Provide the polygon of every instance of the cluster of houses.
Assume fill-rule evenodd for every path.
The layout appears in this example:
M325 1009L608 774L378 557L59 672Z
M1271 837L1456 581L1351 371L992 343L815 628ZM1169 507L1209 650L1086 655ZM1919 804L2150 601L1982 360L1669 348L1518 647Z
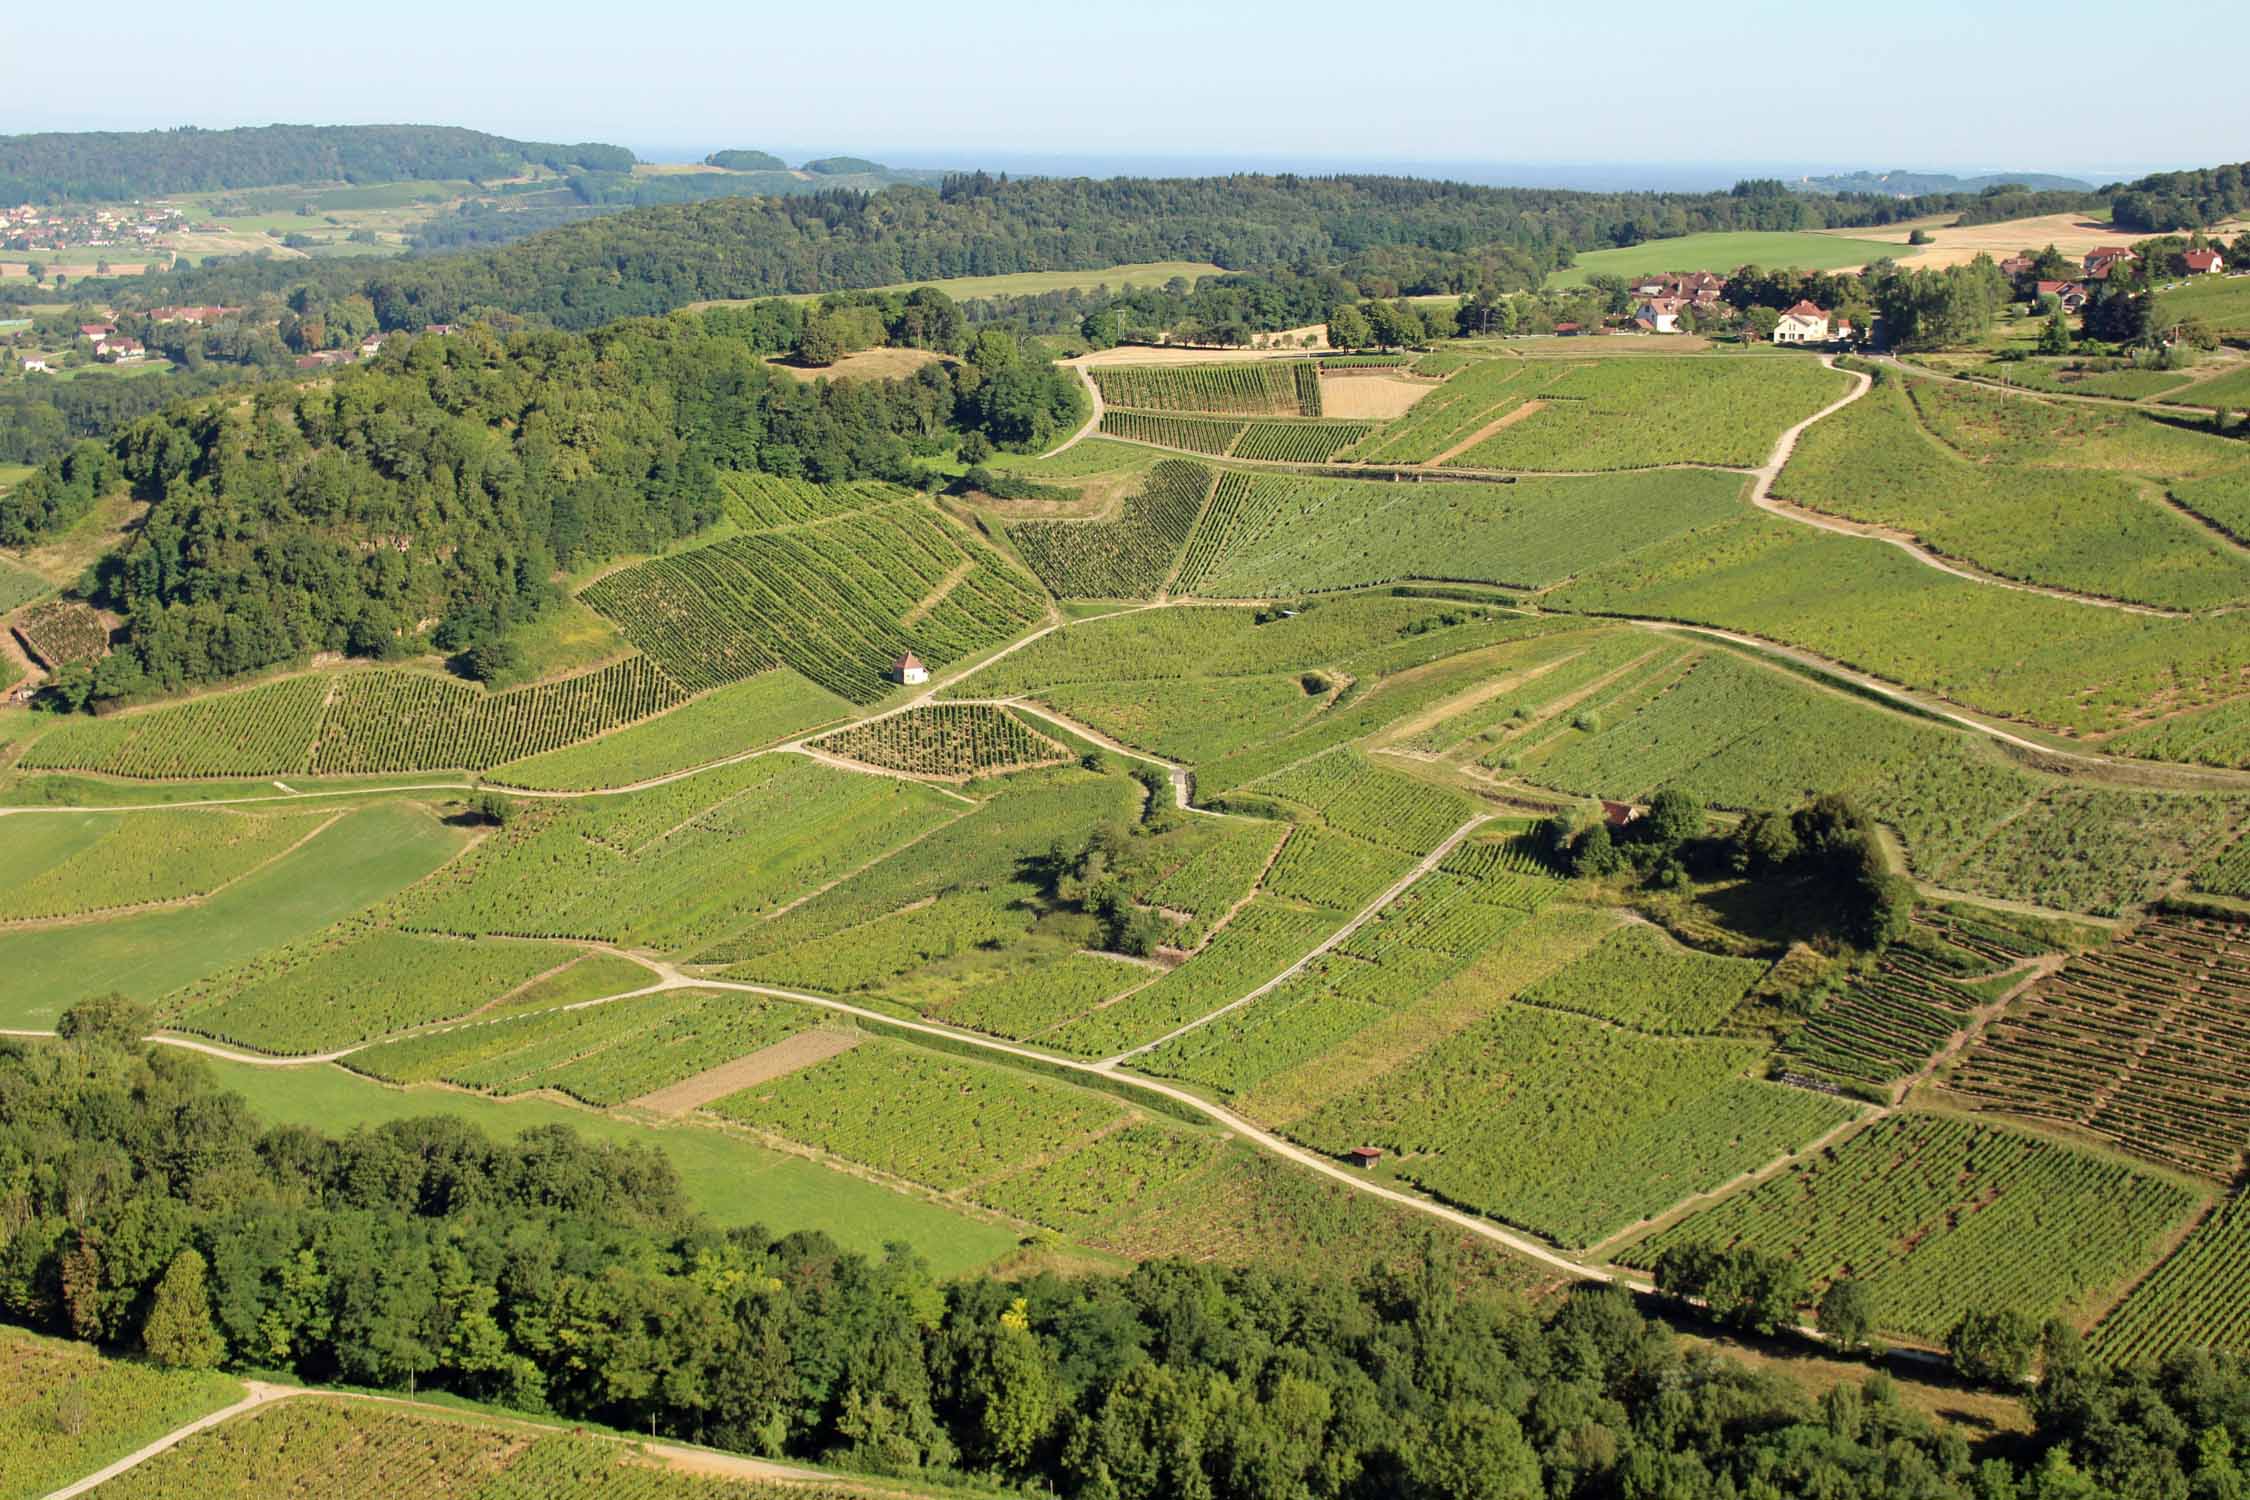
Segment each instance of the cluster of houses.
M1642 276L1628 286L1628 293L1640 299L1633 316L1636 326L1647 332L1670 333L1679 331L1679 318L1688 308L1707 309L1715 307L1726 284L1725 279L1707 271L1688 273L1663 273Z
M146 358L147 351L142 341L121 333L113 323L102 322L79 325L78 330L80 337L90 343L95 359L107 363L134 363Z
M2036 302L2053 295L2067 313L2081 312L2090 295L2090 283L2106 281L2118 267L2133 263L2139 258L2129 247L2102 246L2086 253L2081 262L2081 280L2039 279L2034 283L2033 294ZM2227 261L2216 247L2187 250L2181 257L2187 276L2225 274ZM1999 262L1999 270L2012 279L2020 279L2032 271L2037 263L2029 254L2020 254Z
M44 207L27 203L0 210L0 246L13 251L55 251L129 244L145 247L165 233L179 232L189 227L185 214L172 205L160 203L118 208L82 208Z

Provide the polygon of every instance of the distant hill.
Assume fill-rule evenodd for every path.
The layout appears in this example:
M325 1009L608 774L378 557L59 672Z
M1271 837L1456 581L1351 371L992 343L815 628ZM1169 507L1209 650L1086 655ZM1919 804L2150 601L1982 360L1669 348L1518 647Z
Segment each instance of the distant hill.
M714 151L704 158L704 164L732 171L787 171L787 163L781 158L765 151L742 149Z
M839 156L812 160L805 163L803 170L825 176L839 176L883 173L889 170L881 164L867 159L847 156Z
M1792 185L1800 190L1820 194L1866 193L1900 197L1911 197L1949 193L1979 193L1991 187L2012 184L2038 191L2093 191L2094 184L2073 178L2043 173L1999 173L1968 177L1936 172L1895 171L1882 173L1859 171L1854 173L1802 178Z
M0 136L0 201L112 201L179 193L332 181L477 180L513 176L530 163L558 170L629 171L636 157L624 147L595 143L563 144L521 141L458 127L415 125L315 126L275 125L218 130L191 127L143 132L48 133Z

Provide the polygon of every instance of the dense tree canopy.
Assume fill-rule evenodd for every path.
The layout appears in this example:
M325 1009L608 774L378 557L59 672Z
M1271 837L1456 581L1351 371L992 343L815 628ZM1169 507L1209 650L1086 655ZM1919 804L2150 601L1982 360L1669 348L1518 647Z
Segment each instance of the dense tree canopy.
M2206 227L2241 215L2250 205L2250 163L2237 163L2194 170L2153 174L2121 186L2111 196L2112 221L2119 229L2157 233Z
M519 141L458 127L408 125L270 126L212 130L190 127L139 132L57 132L0 137L0 201L122 200L167 194L314 182L473 179L512 176L528 162L560 170L576 167L622 170L631 166L634 155L621 147L588 143L568 145Z

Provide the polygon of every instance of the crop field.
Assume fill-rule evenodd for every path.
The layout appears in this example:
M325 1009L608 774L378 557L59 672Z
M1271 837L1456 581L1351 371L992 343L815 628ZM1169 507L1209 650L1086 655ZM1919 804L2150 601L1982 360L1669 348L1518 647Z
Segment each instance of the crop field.
M1569 366L1535 367L1516 360L1496 359L1462 364L1454 369L1444 384L1417 403L1408 414L1384 426L1349 455L1356 462L1425 463L1468 442L1482 430L1531 397Z
M1331 697L1326 691L1309 691L1303 678L1296 675L1133 680L1065 686L1041 692L1041 701L1075 721L1093 726L1124 744L1189 766L1218 758L1304 726L1327 708Z
M2250 279L2239 275L2195 277L2185 285L2161 293L2158 300L2158 316L2168 322L2197 318L2223 337L2250 331Z
M1261 999L1162 1046L1133 1063L1141 1071L1199 1082L1231 1095L1241 1094L1338 1046L1370 1026L1381 1023L1466 967L1487 949L1538 914L1557 886L1552 881L1514 874L1489 861L1471 859L1465 865L1490 865L1479 874L1463 874L1453 863L1420 879L1365 928Z
M49 592L52 586L46 579L4 557L0 557L0 614L5 614ZM4 493L7 486L0 482L0 493Z
M53 600L27 609L12 622L14 631L31 654L51 670L73 664L91 663L100 659L108 650L110 629L93 607L77 601Z
M527 807L503 830L415 892L403 921L414 929L448 934L584 938L687 951L724 940L770 912L963 814L960 802L912 781L854 773L792 756L766 756L628 795Z
M1102 433L1125 440L1187 450L1216 457L1228 453L1248 427L1247 421L1207 418L1113 408L1104 410L1099 429Z
M2250 833L2246 833L2225 850L2197 868L2193 873L2191 883L2194 889L2213 894L2237 897L2250 897Z
M1196 947L1223 916L1255 889L1291 830L1258 820L1196 820L1189 837L1148 870L1135 885L1134 896L1141 902L1187 918L1173 937L1181 947Z
M2194 383L2190 388L2175 391L2167 399L2180 404L2202 406L2226 410L2250 409L2250 368L2238 367L2225 374Z
M454 1017L499 997L578 957L575 949L546 943L466 942L384 930L364 931L349 927L264 955L168 998L165 1004L171 1026L271 1053L303 1053L360 1042L395 1030Z
M1215 413L1232 415L1320 417L1319 365L1309 361L1254 360L1177 366L1096 366L1088 371L1098 387L1105 405L1161 412Z
M1530 417L1494 432L1450 462L1466 467L1512 470L1630 469L1680 463L1751 467L1765 462L1781 432L1847 392L1847 378L1806 359L1604 360L1571 367L1541 390L1544 405Z
M1901 946L1886 954L1877 970L1827 998L1813 1017L1784 1042L1779 1061L1792 1077L1803 1075L1883 1086L1916 1072L1968 1025L1979 998L1953 981L1955 977L1921 954Z
M186 809L133 815L73 814L0 820L0 856L9 870L9 881L0 891L0 921L69 917L205 895L247 874L325 827L338 813L295 811L266 814Z
M2168 492L2173 500L2236 539L2250 538L2250 470L2209 475L2203 478L2169 485Z
M1761 961L1713 956L1682 948L1655 928L1636 924L1621 928L1593 951L1517 997L1523 1003L1600 1018L1637 1031L1660 1035L1706 1034L1721 1031L1727 1018L1770 967Z
M1806 231L1717 231L1657 239L1627 247L1576 253L1572 266L1551 273L1547 284L1554 287L1583 286L1596 272L1626 276L1706 270L1725 275L1746 265L1807 271L1846 269L1901 256L1899 244Z
M1889 1118L1638 1245L1624 1258L1646 1269L1671 1245L1747 1246L1786 1256L1804 1266L1817 1289L1842 1276L1864 1281L1874 1294L1878 1327L1937 1344L1963 1312L2014 1309L2036 1320L2060 1313L2083 1326L2095 1310L2090 1301L2147 1262L2158 1241L2202 1204L2202 1195L2162 1177L2028 1133L1942 1116L1908 1114Z
M2072 1124L2160 1164L2222 1180L2238 1172L2250 1134L2250 938L2240 924L2205 918L2158 916L2100 950L2081 955L2012 1004L1943 1078L1944 1087L1977 1107Z
M2088 1344L2095 1358L2118 1364L2158 1361L2184 1348L2206 1348L2236 1353L2250 1352L2250 1200L2237 1193L2226 1198L2216 1212L2203 1223L2096 1327Z
M584 740L677 706L686 695L645 658L634 657L588 674L495 695L447 679L408 673L350 673L337 676L313 756L312 769L321 774L363 774L457 768L479 770Z
M1139 598L1155 593L1163 584L1202 507L1212 477L1208 468L1182 460L1167 460L1152 469L1140 489L1122 501L1119 514L1111 520L1022 520L1006 524L1007 535L1031 568L1058 598Z
M2237 797L2173 794L2065 785L2042 791L2029 814L2008 821L1954 867L1980 891L2066 910L2109 915L2156 898L2181 874L2218 849L2227 831L2250 810L2250 801Z
M1039 618L1046 608L1036 589L990 551L956 530L921 500L903 500L842 515L822 526L734 536L704 548L652 560L604 577L580 594L684 689L698 692L784 665L848 702L871 703L888 693L888 665L909 649L937 669L1001 642Z
M899 499L897 488L870 481L823 486L783 476L729 469L717 474L724 510L746 531L758 531L812 523L856 511L872 509Z
M662 715L586 742L496 766L487 778L502 785L549 790L576 790L621 786L695 767L783 740L848 716L851 705L789 671L776 669L723 687Z
M484 1019L383 1043L350 1056L351 1070L400 1085L435 1081L505 1096L552 1088L597 1107L612 1107L777 1042L817 1024L822 1012L737 991L674 990L587 1006Z
M1995 713L2086 735L2123 729L2161 698L2185 708L2216 700L2250 663L2250 635L2224 618L2166 618L2102 608L1960 580L1927 568L1880 541L1825 534L1775 517L1753 514L1650 545L1618 560L1590 567L1552 596L1563 607L1681 620L1740 630L1808 649L1852 667Z
M1331 828L1392 849L1419 854L1434 848L1468 817L1469 807L1459 794L1371 764L1348 748L1323 753L1289 769L1247 784L1242 790L1263 797L1276 798L1319 813Z
M1658 474L1527 480L1508 485L1464 481L1405 484L1267 474L1225 473L1189 545L1176 591L1215 597L1273 597L1421 578L1542 589L1584 569L1723 520L1739 510L1741 481L1731 474Z
M92 771L142 778L282 775L307 771L329 690L328 678L311 676L291 678L236 692L215 695L168 707L101 718L71 718L44 734L21 761L29 769Z
M876 1038L806 1069L720 1100L709 1108L717 1115L943 1191L958 1190L1028 1158L1052 1154L1129 1117L1128 1106L1120 1099L1040 1079L1017 1069L959 1059Z
M2024 462L2015 445L1965 456L1937 440L1917 414L1924 409L1953 414L1960 406L1953 390L1935 396L1933 383L1884 378L1865 398L1808 430L1774 487L1776 495L1818 510L1912 533L1931 547L1997 574L2088 593L2179 608L2204 608L2250 596L2250 557L2146 492L2134 473Z
M1232 450L1231 457L1255 461L1309 464L1326 463L1341 451L1364 439L1374 428L1371 423L1336 421L1308 422L1264 421L1250 423Z
M38 1497L89 1474L179 1425L239 1400L244 1390L237 1381L214 1372L161 1370L151 1365L104 1357L85 1344L44 1338L11 1329L0 1333L0 1497ZM65 1408L76 1410L74 1419L64 1421Z
M1146 1044L1232 1001L1273 978L1343 923L1341 913L1306 910L1260 895L1217 931L1193 958L1146 987L1037 1038L1042 1044L1083 1056L1104 1057Z
M1509 1002L1389 1073L1334 1099L1289 1126L1291 1136L1334 1156L1366 1144L1387 1149L1400 1177L1446 1198L1574 1246L1583 1246L1804 1144L1857 1112L1837 1100L1756 1080L1765 1050L1750 1043L1648 1037L1573 1015Z
M1997 360L1977 368L1973 374L2019 388L2059 394L2101 395L2126 401L2165 396L2191 383L2192 377L2183 373L2135 369L2088 369L2077 361L2061 360Z
M1059 763L1070 758L1068 750L1005 709L982 704L940 704L917 707L843 729L812 742L812 748L861 763L927 778L958 781Z

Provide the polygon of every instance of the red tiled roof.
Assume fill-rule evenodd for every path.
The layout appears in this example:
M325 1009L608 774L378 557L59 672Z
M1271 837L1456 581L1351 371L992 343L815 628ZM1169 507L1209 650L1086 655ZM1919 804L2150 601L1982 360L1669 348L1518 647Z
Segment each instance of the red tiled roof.
M1802 300L1797 304L1787 309L1782 316L1818 319L1826 319L1830 316L1827 311L1807 300Z
M900 657L894 664L894 670L903 671L923 668L924 665L915 654L910 651Z
M2207 271L2221 260L2218 252L2208 249L2187 251L2183 258L2189 269L2197 271Z

